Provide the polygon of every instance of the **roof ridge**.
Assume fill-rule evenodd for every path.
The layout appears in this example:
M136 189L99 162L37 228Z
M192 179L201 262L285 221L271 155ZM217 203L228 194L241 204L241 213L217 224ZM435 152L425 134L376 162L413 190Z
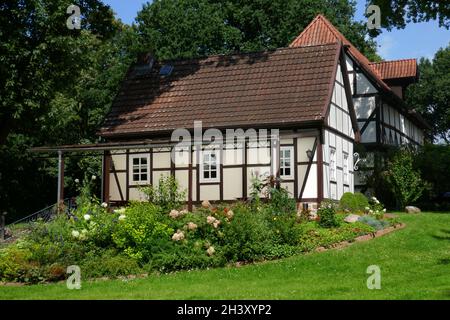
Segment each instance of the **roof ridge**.
M192 61L192 62L196 61L212 59L223 57L247 56L256 55L266 53L274 53L278 51L287 50L295 50L314 47L318 47L329 46L338 44L337 40L336 42L320 44L309 45L305 45L293 47L283 47L272 49L267 49L259 51L243 52L235 52L227 54L218 54L201 56L197 57L187 58L181 58L171 59L157 60L154 62L161 65L166 64L178 62L188 62Z
M402 59L388 60L386 60L378 62L370 62L371 65L387 63L399 62L408 61L416 61L417 63L417 58L406 58Z

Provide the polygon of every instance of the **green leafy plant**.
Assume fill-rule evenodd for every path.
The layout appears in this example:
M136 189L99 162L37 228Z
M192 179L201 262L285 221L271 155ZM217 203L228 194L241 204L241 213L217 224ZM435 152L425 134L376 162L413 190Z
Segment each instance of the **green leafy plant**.
M175 177L171 176L161 176L158 182L158 185L156 186L151 185L146 187L141 187L140 189L147 197L148 201L152 203L161 207L165 211L169 211L173 209L177 209L181 207L185 200L186 194L186 190L181 190L178 182Z
M289 193L286 189L282 188L269 187L269 206L273 214L290 214L296 212L296 203L295 199L291 198Z
M169 242L174 230L167 225L158 221L158 215L161 209L157 206L147 203L135 202L127 209L122 220L120 220L116 229L112 235L112 238L117 247L123 250L125 254L139 261L148 261L154 253L163 249L164 242Z
M364 213L365 209L365 208L369 206L369 204L368 200L364 194L358 192L356 193L355 193L348 192L344 193L339 202L339 209L343 211L347 211L358 214Z
M396 153L392 160L388 164L385 174L390 187L397 197L400 207L401 208L416 201L422 194L426 187L425 183L421 178L419 172L413 168L413 153L404 149Z
M338 222L336 218L336 207L337 206L332 203L328 202L322 202L320 208L317 210L317 214L319 219L319 225L325 228L330 228L338 226Z

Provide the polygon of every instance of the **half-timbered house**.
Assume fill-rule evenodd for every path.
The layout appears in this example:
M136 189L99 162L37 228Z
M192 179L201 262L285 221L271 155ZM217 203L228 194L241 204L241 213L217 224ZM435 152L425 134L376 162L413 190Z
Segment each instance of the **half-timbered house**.
M102 194L104 201L118 204L144 198L139 187L151 184L156 186L161 176L173 175L186 191L186 202L191 207L204 201L232 201L249 198L252 176L275 176L299 204L307 204L314 208L324 199L339 199L346 192L353 192L363 181L355 180L354 163L354 146L360 142L370 150L403 143L422 144L425 124L418 115L408 109L403 100L403 94L407 85L416 80L418 71L414 60L371 63L328 21L320 14L287 48L255 53L211 56L204 58L158 62L149 55L130 68L99 134L106 141L101 144L39 149L41 151L58 150L60 155L59 199L63 193L63 155L68 152L97 150L103 152L103 173ZM229 130L244 133L244 139L215 141L214 145L202 138L212 131L226 136ZM195 137L177 153L178 139L174 139L173 133L178 129ZM250 131L267 130L268 135L255 141L245 135ZM200 138L195 134L201 121Z

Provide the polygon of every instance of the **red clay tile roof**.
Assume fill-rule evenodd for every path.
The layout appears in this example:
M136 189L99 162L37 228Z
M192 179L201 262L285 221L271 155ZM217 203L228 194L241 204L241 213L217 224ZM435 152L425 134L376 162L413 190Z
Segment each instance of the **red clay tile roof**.
M383 80L391 79L404 78L413 78L417 77L417 64L416 59L402 59L404 60L385 61L377 63L371 63L371 67L375 69L380 75Z
M348 49L348 53L354 58L360 67L364 69L379 86L389 95L394 99L397 99L397 104L401 105L405 108L404 103L396 95L384 80L388 80L391 75L408 75L412 74L412 63L398 63L394 61L391 66L388 62L384 62L390 66L388 68L380 67L379 64L370 62L362 53L347 40L343 34L339 32L337 28L322 15L318 15L302 32L290 45L290 47L306 46L313 45L326 44L336 42L342 42L344 46ZM416 113L412 115L418 122L421 126L426 127L430 126Z
M161 77L158 72L162 64L155 64L150 74L134 78L128 73L99 134L106 137L116 137L123 135L169 132L177 128L192 128L194 120L202 120L204 128L213 127L219 128L264 126L273 127L316 121L322 121L328 104L341 47L337 42L325 45L278 49L274 51L224 56L222 55L199 59L164 62L173 65L173 71L169 77Z

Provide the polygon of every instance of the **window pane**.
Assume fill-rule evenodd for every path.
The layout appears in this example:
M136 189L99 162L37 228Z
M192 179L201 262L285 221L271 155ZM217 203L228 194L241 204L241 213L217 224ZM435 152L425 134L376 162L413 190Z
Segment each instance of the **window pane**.
M139 173L139 168L133 168L133 172L134 174Z
M204 175L203 173L204 177L204 179L209 179L210 175L209 176L209 171L204 171Z
M214 163L212 166L211 164L211 169L212 171L216 171L217 169L217 167Z
M146 165L147 163L147 158L141 158L141 163L142 165Z
M133 165L139 165L139 158L133 158Z
M280 171L280 175L283 176L285 175L285 171L284 168L281 168Z
M133 181L139 181L139 174L133 174Z
M292 173L291 172L290 168L286 168L285 171L285 175L288 176Z
M211 178L213 179L217 177L217 172L216 171L212 171L211 174Z
M141 181L147 181L147 174L141 174Z

